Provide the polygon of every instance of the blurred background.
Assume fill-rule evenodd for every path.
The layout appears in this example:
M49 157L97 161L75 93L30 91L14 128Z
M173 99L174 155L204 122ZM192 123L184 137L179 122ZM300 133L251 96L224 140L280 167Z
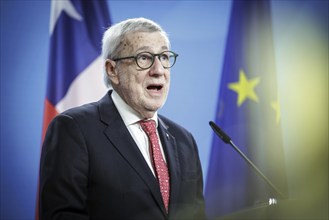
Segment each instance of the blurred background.
M307 209L319 219L328 219L328 0L296 0L294 1L271 1L272 28L276 70L280 100L284 150L290 198L300 198L299 209ZM0 28L1 68L1 133L0 164L1 171L0 204L0 218L6 220L34 219L37 188L42 126L49 57L49 33L50 1L37 1L1 0ZM108 1L108 8L112 23L133 17L146 17L158 22L169 34L173 50L179 54L178 60L171 71L172 77L170 93L166 104L160 113L174 120L192 132L198 145L204 176L206 182L213 134L208 122L215 119L218 96L229 24L232 1Z

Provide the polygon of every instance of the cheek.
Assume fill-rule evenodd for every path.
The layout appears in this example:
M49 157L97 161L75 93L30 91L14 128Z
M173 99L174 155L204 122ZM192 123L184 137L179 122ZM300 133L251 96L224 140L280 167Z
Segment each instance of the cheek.
M137 92L141 92L143 90L145 79L146 74L145 73L141 71L139 73L138 71L136 72L132 75L131 74L130 81L130 85L131 89Z
M121 76L120 81L121 86L127 90L129 90L126 92L133 93L132 95L133 95L138 91L142 89L142 86L143 80L141 76L140 78L138 72L137 75L132 73L130 73L128 72Z

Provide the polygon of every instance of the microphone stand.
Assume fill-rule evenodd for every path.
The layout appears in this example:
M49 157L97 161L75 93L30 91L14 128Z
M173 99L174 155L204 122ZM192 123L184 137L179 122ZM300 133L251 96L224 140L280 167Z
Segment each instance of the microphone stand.
M210 121L209 124L214 131L217 135L219 137L223 140L223 142L231 145L242 157L256 172L256 173L260 175L263 179L282 199L286 198L286 196L269 180L253 163L239 148L235 145L229 136L214 123L215 122ZM270 202L276 203L277 202L270 199Z

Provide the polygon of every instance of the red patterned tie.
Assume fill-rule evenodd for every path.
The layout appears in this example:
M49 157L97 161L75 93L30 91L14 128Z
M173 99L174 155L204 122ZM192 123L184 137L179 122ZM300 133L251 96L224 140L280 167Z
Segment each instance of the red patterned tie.
M149 138L151 147L150 146L152 161L153 159L153 164L155 168L155 172L158 180L159 181L160 189L165 207L168 214L169 195L170 189L169 174L167 165L165 162L160 148L159 141L156 131L156 125L154 120L149 120L147 121L141 121L140 124L143 130L145 131Z

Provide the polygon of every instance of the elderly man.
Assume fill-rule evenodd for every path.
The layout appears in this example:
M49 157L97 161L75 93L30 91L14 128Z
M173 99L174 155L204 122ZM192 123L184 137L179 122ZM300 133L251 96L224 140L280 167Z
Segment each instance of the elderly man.
M170 82L170 69L175 63L178 55L170 50L170 43L166 33L159 25L148 19L138 18L123 21L111 27L104 33L103 42L104 71L106 84L113 88L100 101L71 109L57 116L49 126L42 149L40 175L40 219L112 219L119 220L138 219L142 220L181 219L205 219L204 208L202 172L196 143L190 132L168 119L156 113L163 106L168 94Z

